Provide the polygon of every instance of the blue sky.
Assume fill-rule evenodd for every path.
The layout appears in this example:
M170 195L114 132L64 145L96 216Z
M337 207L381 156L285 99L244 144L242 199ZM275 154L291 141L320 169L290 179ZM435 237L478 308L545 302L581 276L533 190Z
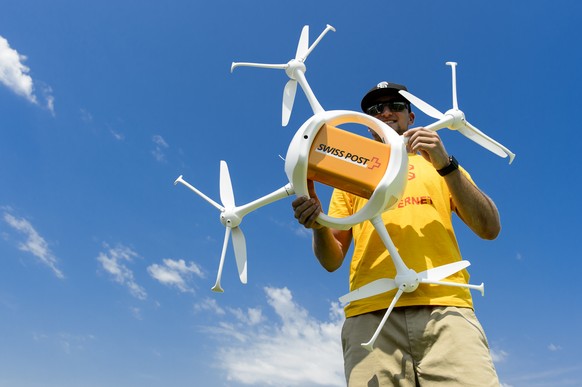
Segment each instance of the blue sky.
M310 25L312 42L328 23L336 27L307 59L307 79L324 108L357 110L362 94L381 80L403 83L416 95L443 111L451 107L450 71L444 62L456 60L459 104L470 122L518 154L512 165L452 131L440 131L447 148L499 206L503 229L496 241L480 241L457 221L457 235L464 258L471 261L472 282L486 284L486 297L474 294L477 313L487 333L503 386L566 386L582 384L580 288L575 280L580 269L578 244L581 208L577 195L577 113L581 99L580 3L572 1L423 1L349 2L345 1L249 2L56 1L5 0L0 8L0 386L340 386L344 384L339 339L342 316L336 299L347 292L347 265L331 275L318 266L310 250L310 235L293 220L290 197L248 215L243 222L249 257L249 284L240 284L230 247L226 258L223 280L224 294L212 293L224 232L215 208L173 181L180 175L218 201L219 161L227 160L238 204L249 202L286 184L282 160L292 135L312 113L300 90L289 126L280 127L280 100L287 77L281 71L250 69L229 70L232 61L286 62L293 57L302 25ZM429 124L434 120L417 112L417 125Z

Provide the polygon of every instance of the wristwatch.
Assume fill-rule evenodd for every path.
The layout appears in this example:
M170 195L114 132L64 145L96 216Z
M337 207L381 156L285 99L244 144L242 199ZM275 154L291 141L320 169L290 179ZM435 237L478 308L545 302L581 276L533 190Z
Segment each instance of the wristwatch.
M458 169L458 162L455 158L454 156L449 156L449 165L441 169L437 170L437 171L441 176L445 176L454 171Z

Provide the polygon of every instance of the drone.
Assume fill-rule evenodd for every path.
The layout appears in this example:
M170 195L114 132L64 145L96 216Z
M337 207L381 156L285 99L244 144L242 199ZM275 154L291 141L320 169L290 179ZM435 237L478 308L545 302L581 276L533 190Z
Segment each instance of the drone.
M226 228L216 281L211 291L222 292L221 279L228 243L231 236L239 277L243 284L247 284L247 264L246 241L240 226L244 216L266 205L292 195L309 197L307 180L315 180L368 198L366 205L356 213L343 218L334 218L322 212L317 219L318 224L337 229L346 230L369 219L389 252L397 273L395 278L382 278L367 284L341 297L342 304L398 289L379 326L370 341L361 345L370 351L381 329L402 294L415 291L421 283L461 287L477 290L484 294L484 284L478 285L464 284L442 281L447 277L469 266L471 262L464 260L437 267L418 273L406 266L382 221L381 214L396 205L402 196L407 182L408 156L404 137L399 135L385 123L371 116L360 112L345 110L325 110L316 98L305 76L306 68L305 62L309 55L329 31L336 31L329 24L313 43L309 46L309 25L302 29L295 57L285 64L275 64L232 62L231 72L240 67L253 67L285 70L289 80L284 87L282 109L282 126L286 126L290 118L298 84L303 91L314 114L297 130L288 147L284 168L288 181L284 186L258 199L240 206L236 205L230 175L226 161L220 161L220 204L213 200L179 176L173 184L181 183L220 211L220 221ZM458 131L471 140L501 157L509 157L510 164L515 157L513 153L469 123L458 106L456 91L456 62L446 62L452 67L453 90L453 108L443 113L409 92L399 91L404 97L427 115L438 120L425 128L435 131L444 128ZM382 143L347 132L339 127L346 124L359 124L367 127L382 139ZM361 153L379 146L371 155ZM357 191L362 186L369 187L363 191ZM335 140L335 146L327 145Z

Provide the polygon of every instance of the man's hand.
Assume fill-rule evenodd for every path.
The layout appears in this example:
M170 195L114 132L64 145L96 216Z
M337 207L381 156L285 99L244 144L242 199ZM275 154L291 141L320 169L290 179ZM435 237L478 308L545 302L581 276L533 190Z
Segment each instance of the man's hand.
M351 243L352 237L351 229L347 230L336 230L323 226L316 222L317 218L322 211L320 202L316 194L313 181L307 180L308 186L309 198L306 196L299 197L292 202L295 217L305 228L309 228L313 230L313 247L314 253L320 263L327 271L332 272L338 269L342 264Z
M308 180L308 189L310 198L303 196L296 198L292 203L294 211L294 215L298 222L306 228L319 229L323 227L315 221L322 211L320 202L316 195L313 181Z
M404 137L408 137L408 151L412 153L420 153L427 161L431 162L435 169L438 170L447 167L449 164L449 156L438 134L434 131L428 130L422 127L420 127L411 129L404 133Z

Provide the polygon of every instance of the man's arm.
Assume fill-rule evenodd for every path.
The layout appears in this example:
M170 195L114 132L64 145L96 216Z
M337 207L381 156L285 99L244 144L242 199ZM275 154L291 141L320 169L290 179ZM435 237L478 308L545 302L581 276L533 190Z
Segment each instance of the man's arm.
M476 234L482 238L490 240L495 239L498 235L501 229L499 215L497 208L493 201L484 193L471 183L465 175L458 170L452 172L444 177L452 196L453 202L459 216L471 229Z
M453 203L459 216L475 234L484 239L495 239L499 233L501 228L498 210L492 200L469 181L460 171L456 170L443 177L452 195ZM440 138L436 132L420 128L415 128L406 132L404 136L409 137L408 147L413 154L418 152L438 170L446 167L449 163L449 157Z
M309 190L311 198L304 196L299 197L292 202L295 217L304 227L312 229L313 233L313 247L314 253L320 263L327 271L332 272L336 270L341 266L350 246L352 238L352 234L351 230L337 230L322 226L316 222L316 219L321 212L321 204L317 197L313 188L313 182L309 182Z

